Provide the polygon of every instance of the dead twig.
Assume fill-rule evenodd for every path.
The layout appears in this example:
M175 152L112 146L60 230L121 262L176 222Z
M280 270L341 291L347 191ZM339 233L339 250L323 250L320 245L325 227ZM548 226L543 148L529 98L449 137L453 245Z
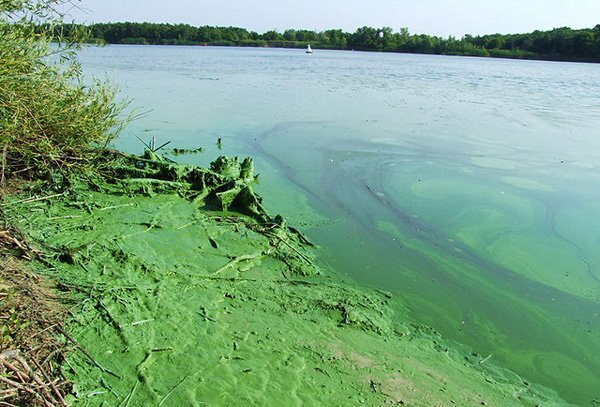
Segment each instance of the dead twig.
M213 273L211 274L215 275L220 273L232 267L241 262L246 261L252 260L263 256L263 252L255 254L249 255L244 255L236 257L220 268Z
M79 350L86 356L89 358L92 363L102 371L111 375L117 378L121 379L121 377L117 374L111 370L100 365L90 353L86 350L70 335L65 331L63 327L59 325L55 328L66 338Z
M19 329L14 337L9 337L8 346L18 346L0 353L0 376L7 380L0 381L0 406L7 405L67 406L63 395L69 390L69 383L65 381L54 363L62 359L66 347L58 345L51 330L61 317L61 310L55 307L52 295L42 285L39 277L30 272L15 259L5 257L0 264L0 277L15 291L8 303L0 304L0 318L7 306L18 310L20 319L31 321L26 327ZM3 232L0 243L31 252L28 246L16 230L9 229Z
M53 403L44 398L39 392L40 391L35 390L24 384L16 382L7 378L0 376L0 381L13 388L23 392L27 393L41 401L45 407L54 407L55 403Z
M274 233L270 233L267 235L272 236L278 238L279 240L287 246L305 261L308 263L306 264L313 266L313 265L312 261L289 243L289 242L278 235Z
M58 401L63 405L66 406L67 404L63 396L60 391L56 388L55 384L51 381L49 377L40 364L34 359L33 360L32 358L33 362L49 384L49 385L54 393L57 397Z
M479 361L480 366L481 365L487 362L493 355L494 354L491 354L489 355L483 359Z
M119 405L121 405L124 403L125 403L125 407L128 407L131 400L137 388L139 381L137 379L133 387L126 397L125 398Z
M2 359L2 364L8 369L14 372L21 383L22 382L28 382L30 379L28 375L26 373L22 372L15 366L5 359Z
M189 375L187 375L168 392L162 399L159 403L158 405L159 407L163 405L163 404L172 393L186 380L191 376Z
M17 239L10 235L11 234L7 231L0 231L0 242L6 243L10 243L12 244L24 252L27 252L27 248Z
M31 395L35 396L36 398L40 397L37 393L28 387L25 386L17 382L11 380L2 376L0 376L0 381L12 387L30 394Z
M8 144L4 144L2 154L1 170L0 181L0 187L3 191L6 185L6 179L5 175L6 165L7 152Z
M14 246L23 252L22 256L30 260L32 254L38 256L41 254L39 251L32 248L26 243L21 242L21 241L14 237L12 235L9 230L0 231L0 244L4 243L5 244L10 244Z
M7 206L22 203L29 203L42 201L51 199L59 197L64 195L67 192L62 192L64 193L55 194L47 196L41 197L35 197L26 198L21 200L0 204L0 206Z
M48 385L43 382L35 372L28 364L23 358L18 355L17 354L16 359L21 365L28 373L32 380L38 385L41 390L45 400L49 401L53 405L59 404L58 403L47 390Z

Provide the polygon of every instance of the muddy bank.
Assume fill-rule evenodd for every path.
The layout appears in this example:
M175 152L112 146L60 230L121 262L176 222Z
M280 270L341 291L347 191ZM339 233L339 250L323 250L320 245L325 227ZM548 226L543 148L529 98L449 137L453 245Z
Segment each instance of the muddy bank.
M401 308L390 293L370 291L339 280L334 272L320 268L314 261L314 249L299 231L287 225L283 217L266 214L251 186L255 180L252 161L220 158L207 169L180 166L148 152L143 159L122 155L103 177L61 179L59 190L11 197L5 203L5 214L18 226L42 255L34 265L38 272L53 279L59 288L69 293L71 314L66 324L68 333L87 353L73 351L62 370L74 383L74 392L68 401L73 404L92 405L333 405L363 404L368 405L568 405L553 392L494 365L493 355L479 355L445 341L432 328L416 323L395 310Z

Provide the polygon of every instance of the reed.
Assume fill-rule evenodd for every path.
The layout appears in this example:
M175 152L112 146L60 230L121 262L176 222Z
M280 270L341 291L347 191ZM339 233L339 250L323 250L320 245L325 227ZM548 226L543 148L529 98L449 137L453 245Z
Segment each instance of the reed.
M117 91L109 82L100 80L85 81L76 54L86 37L85 30L70 30L68 37L59 30L64 18L61 12L70 1L62 0L44 0L26 1L0 0L0 108L0 140L2 155L2 182L16 175L31 179L49 179L57 172L72 170L83 170L92 166L101 149L105 148L119 133L127 120L122 114L127 102L117 101Z

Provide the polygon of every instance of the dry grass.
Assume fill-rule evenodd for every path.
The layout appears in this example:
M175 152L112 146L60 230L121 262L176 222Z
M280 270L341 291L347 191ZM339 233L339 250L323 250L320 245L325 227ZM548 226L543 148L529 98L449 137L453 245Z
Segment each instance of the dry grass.
M27 270L27 262L12 255L8 251L22 251L17 244L18 240L5 231L0 236L0 405L31 406L55 406L66 405L64 398L70 391L71 384L62 376L60 365L67 350L67 344L57 341L57 332L60 331L65 312L49 282ZM22 247L27 246L19 242Z

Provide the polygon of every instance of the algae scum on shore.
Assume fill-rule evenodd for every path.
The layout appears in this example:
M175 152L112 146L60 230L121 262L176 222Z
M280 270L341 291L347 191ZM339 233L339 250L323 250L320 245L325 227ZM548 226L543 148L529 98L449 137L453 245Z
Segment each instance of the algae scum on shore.
M189 405L486 405L568 405L552 391L528 382L511 372L495 366L491 355L478 355L444 340L432 329L409 320L399 312L400 302L387 293L358 288L314 264L311 243L297 230L286 225L284 219L267 215L251 185L254 181L252 161L220 157L209 169L180 166L148 151L144 158L121 155L105 178L63 180L67 188L33 198L11 197L5 200L4 212L42 254L32 265L43 275L52 278L72 302L66 330L85 352L72 351L63 367L64 374L75 383L69 402L76 405L170 406Z

